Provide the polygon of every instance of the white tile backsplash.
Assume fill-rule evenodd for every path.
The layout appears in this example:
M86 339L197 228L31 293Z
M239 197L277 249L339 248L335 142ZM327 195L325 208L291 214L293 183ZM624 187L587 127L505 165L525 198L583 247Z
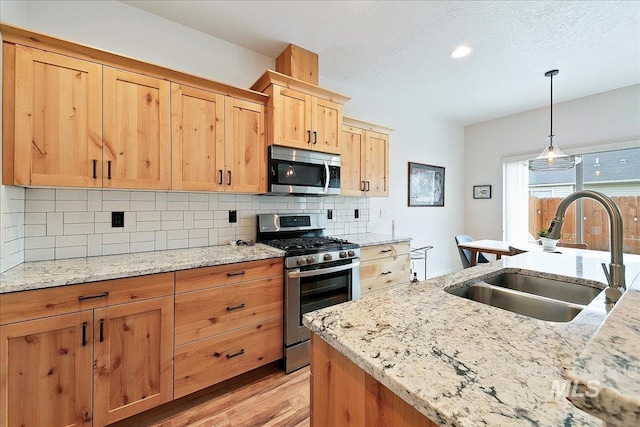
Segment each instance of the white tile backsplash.
M264 196L226 193L209 193L76 189L55 189L4 187L8 189L3 210L2 268L25 261L46 260L226 244L232 239L256 240L257 214L280 212L326 213L326 209L333 209L333 220L327 220L326 234L366 233L370 216L368 198L276 196ZM111 228L111 215L112 211L123 211L125 215L125 228ZM228 223L229 210L237 210L238 222ZM359 209L360 219L354 219L353 209Z

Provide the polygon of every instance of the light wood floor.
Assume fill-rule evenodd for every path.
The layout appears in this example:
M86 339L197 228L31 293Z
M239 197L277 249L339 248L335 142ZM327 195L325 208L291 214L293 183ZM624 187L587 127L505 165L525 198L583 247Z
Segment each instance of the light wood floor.
M111 425L111 427L245 427L251 426L294 427L308 427L310 411L310 376L308 367L287 375L273 364L245 375L238 379L190 395Z

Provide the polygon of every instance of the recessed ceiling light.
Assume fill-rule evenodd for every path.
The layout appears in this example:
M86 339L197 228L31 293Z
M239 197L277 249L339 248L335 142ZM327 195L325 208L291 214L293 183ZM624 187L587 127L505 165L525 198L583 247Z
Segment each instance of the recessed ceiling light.
M454 58L461 58L466 56L471 52L471 48L470 48L466 46L460 46L453 51L451 55Z

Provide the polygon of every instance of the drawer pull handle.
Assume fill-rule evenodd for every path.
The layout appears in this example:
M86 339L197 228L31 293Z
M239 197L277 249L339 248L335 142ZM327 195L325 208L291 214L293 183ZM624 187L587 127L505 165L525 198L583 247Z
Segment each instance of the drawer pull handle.
M382 253L392 252L392 249L386 249L384 250L379 251Z
M315 131L313 132L314 136L314 141L313 143L314 145L317 144L317 131Z
M227 171L228 175L228 178L227 185L231 185L232 179L232 173L229 169L229 171Z
M242 349L238 352L233 354L227 354L226 357L228 359L242 355L246 352L244 351L246 350Z
M387 275L392 273L392 271L388 271L380 273L383 275Z
M218 170L219 175L218 184L221 185L223 184L223 170L221 169Z
M361 181L362 186L361 191L366 191L366 181Z
M227 276L230 277L244 275L245 273L245 271L241 271L239 272L231 273L227 273Z
M110 159L107 163L108 169L108 179L111 180L111 163Z
M104 319L100 319L99 336L99 342L103 342L104 340Z
M83 322L82 325L82 345L83 347L87 345L86 333L87 327L87 322Z
M311 144L311 131L309 130L307 130L308 134L308 139L307 143L310 144Z
M92 164L93 162L93 179L97 179L97 159L93 159Z
M79 301L91 299L106 297L109 295L109 292L104 292L104 293L92 295L88 295L84 296L82 295L77 297Z
M240 309L245 308L245 304L243 303L240 304L236 306L230 307L225 308L227 309L227 311L231 311Z

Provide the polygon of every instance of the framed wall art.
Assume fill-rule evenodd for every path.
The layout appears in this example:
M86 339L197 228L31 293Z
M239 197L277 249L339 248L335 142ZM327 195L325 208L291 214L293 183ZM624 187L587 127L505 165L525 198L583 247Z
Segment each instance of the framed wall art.
M437 166L408 162L408 207L429 206L444 206L445 186L445 168Z
M473 186L473 198L476 199L491 199L491 185L479 185L477 186Z

